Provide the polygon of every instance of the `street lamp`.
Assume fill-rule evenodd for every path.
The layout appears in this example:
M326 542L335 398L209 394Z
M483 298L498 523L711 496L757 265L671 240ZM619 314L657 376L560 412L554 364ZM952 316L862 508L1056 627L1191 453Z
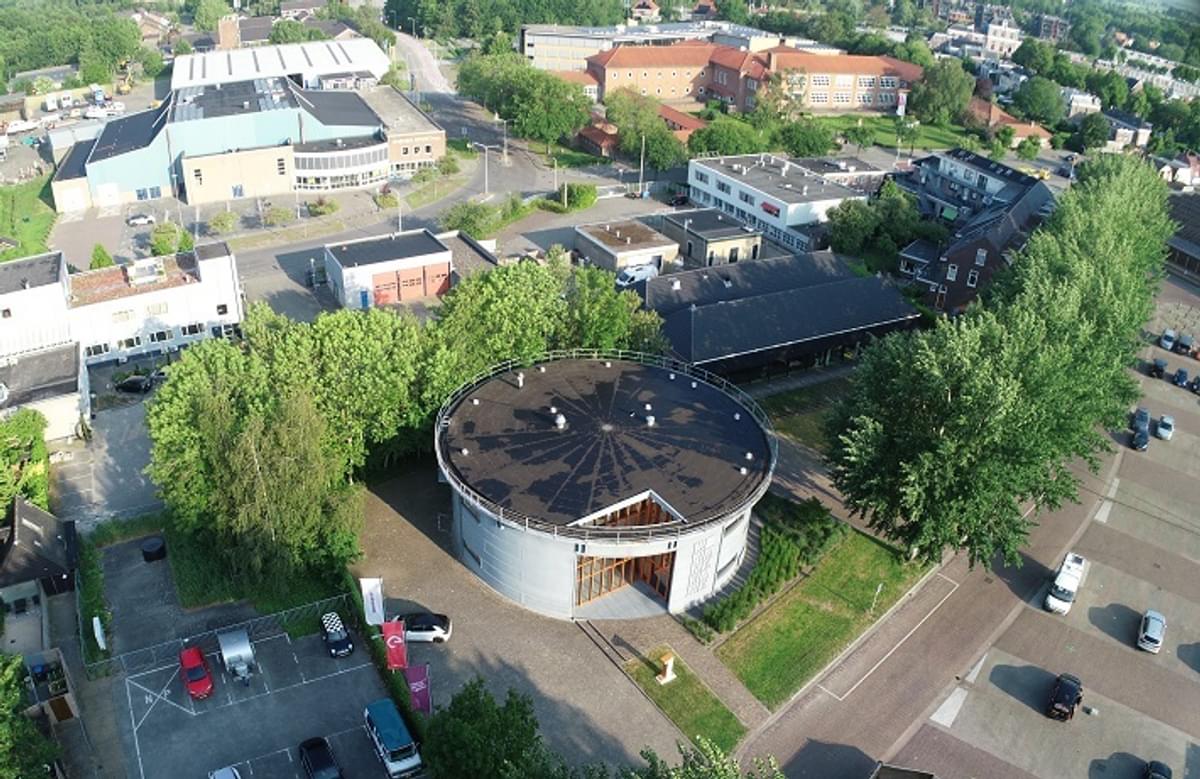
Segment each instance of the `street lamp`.
M489 149L498 149L499 146L492 144L492 145L475 142L473 145L483 149L484 159L485 185L485 196L490 195L488 172L488 161L487 153Z
M498 112L494 112L494 121L503 123L503 162L506 166L508 163L507 146L507 120L499 117Z
M415 27L415 18L410 16L411 17L407 17L411 24L412 33L412 37L416 38Z

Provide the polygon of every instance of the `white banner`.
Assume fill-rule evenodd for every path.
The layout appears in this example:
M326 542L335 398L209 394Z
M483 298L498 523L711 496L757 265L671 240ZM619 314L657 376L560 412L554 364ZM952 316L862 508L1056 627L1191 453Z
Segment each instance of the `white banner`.
M360 578L360 584L362 593L366 623L372 625L382 625L385 620L383 595L381 578Z

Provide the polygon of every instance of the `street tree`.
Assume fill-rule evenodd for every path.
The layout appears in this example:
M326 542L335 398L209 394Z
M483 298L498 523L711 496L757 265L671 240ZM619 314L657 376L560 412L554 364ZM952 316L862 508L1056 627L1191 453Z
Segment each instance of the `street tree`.
M1020 46L1013 52L1012 58L1015 63L1030 70L1036 75L1046 75L1052 70L1054 63L1054 48L1048 44L1042 42L1035 38L1030 37L1024 39Z
M514 131L523 137L544 142L549 153L551 144L566 136L572 135L589 121L591 102L585 95L580 85L564 81L547 73L529 68L528 77L514 95L511 113L516 115L501 114L511 120Z
M1015 136L1015 129L1010 125L1003 125L994 132L994 139L998 141L1005 149L1012 148Z
M1104 146L1109 139L1110 127L1107 120L1102 113L1092 113L1083 117L1071 139L1070 143L1071 147L1080 152L1086 152L1092 149Z
M1033 136L1027 136L1017 146L1016 151L1019 158L1023 160L1030 161L1037 158L1041 150L1041 145L1038 139Z
M199 0L195 7L193 15L193 23L196 29L205 32L212 32L216 30L219 19L231 12L229 5L223 0Z
M911 103L913 113L923 122L939 125L946 125L957 121L967 107L974 89L975 79L963 69L961 62L956 59L943 59L924 71L924 78L913 88Z
M858 153L861 153L864 146L869 145L873 143L875 133L873 129L862 124L857 124L850 127L843 133L846 141L855 145Z
M0 776L14 778L44 776L53 775L50 766L58 755L59 749L56 743L42 733L32 719L25 715L28 703L25 679L27 673L23 657L19 655L0 655Z
M834 148L833 134L826 126L812 119L804 119L788 123L782 126L778 133L778 141L792 156L807 157L824 155Z
M895 125L895 129L897 140L897 146L901 148L906 145L909 146L910 156L914 153L915 144L918 139L920 134L917 126L914 122L903 117L897 117Z
M495 208L485 203L474 202L468 200L455 204L442 215L440 223L443 230L457 230L476 239L483 238L491 229L496 222L498 216Z
M1050 125L1054 125L1061 121L1065 113L1065 106L1059 86L1047 78L1040 76L1036 76L1025 81L1013 96L1013 105L1026 117Z
M111 255L102 244L96 243L93 248L89 268L95 270L113 266L115 264Z
M238 216L231 211L220 211L207 221L209 231L216 235L223 235L231 233L236 228L238 221Z
M835 252L851 254L860 254L871 240L879 224L878 216L872 207L864 201L855 199L846 199L828 212L831 245Z
M645 138L646 161L652 168L661 169L673 167L687 161L686 149L666 125L658 114L658 103L649 97L638 94L627 88L621 88L605 96L607 119L618 127L619 148L623 155L635 160L641 159L642 139Z
M764 132L748 123L729 117L720 116L711 121L708 126L693 132L688 141L688 149L693 155L711 152L726 155L745 154L765 151L769 145L769 139Z

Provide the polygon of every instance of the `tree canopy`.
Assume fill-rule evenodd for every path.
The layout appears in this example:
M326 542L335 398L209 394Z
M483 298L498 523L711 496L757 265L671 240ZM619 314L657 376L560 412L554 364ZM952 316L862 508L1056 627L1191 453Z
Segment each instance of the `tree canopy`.
M913 89L911 101L912 112L923 122L940 125L945 125L957 121L967 107L975 86L975 79L964 70L960 61L955 59L945 59L939 61L925 71L924 77Z
M408 17L414 17L417 35L442 38L465 37L482 40L501 30L513 35L519 33L522 24L533 23L576 25L612 25L623 21L625 16L620 0L598 0L582 3L571 0L387 0L383 16L407 31L411 29Z
M26 671L23 659L20 655L0 655L0 777L30 777L52 775L47 769L59 753L56 742L44 735L33 721L23 713L28 707L25 680Z
M1026 508L1051 509L1076 496L1077 481L1069 466L1079 458L1095 467L1097 454L1109 446L1103 427L1119 427L1138 391L1128 371L1138 347L1140 330L1150 314L1168 237L1174 232L1166 211L1166 189L1153 170L1134 159L1113 155L1082 166L1077 184L1061 197L1054 215L1032 237L1008 273L993 284L988 300L926 332L890 335L867 349L850 387L830 419L835 446L830 458L834 479L851 509L864 515L872 527L928 560L937 560L946 549L966 549L973 563L1016 562L1035 518Z
M769 133L742 120L726 116L716 116L707 127L694 131L689 139L688 148L693 155L711 152L728 155L753 153L767 150L772 145Z
M1046 78L1039 76L1034 76L1023 83L1013 96L1014 107L1026 117L1051 125L1057 124L1065 116L1065 105L1058 85Z
M566 82L550 73L532 68L525 58L514 52L497 54L476 54L467 58L460 67L457 82L460 93L476 101L510 122L510 130L516 135L549 143L576 132L588 122L590 102L579 85Z
M118 65L137 56L141 47L141 36L136 24L130 20L114 16L111 5L78 4L62 0L19 0L0 6L0 63L7 71L6 75L16 72L66 64L77 64L83 72L101 82L109 81Z
M328 37L321 29L290 19L282 19L273 24L269 39L270 44L278 44L297 43L309 41L323 40Z
M626 87L606 94L605 99L608 119L618 127L620 152L633 159L639 159L641 152L642 137L645 138L646 163L654 168L661 169L673 167L687 161L687 151L658 114L658 102L652 98L639 95Z

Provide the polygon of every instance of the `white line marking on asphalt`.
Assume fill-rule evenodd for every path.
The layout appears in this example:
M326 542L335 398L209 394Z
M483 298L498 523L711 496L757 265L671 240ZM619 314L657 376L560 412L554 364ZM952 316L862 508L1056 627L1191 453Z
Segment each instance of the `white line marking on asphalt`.
M951 579L943 574L939 570L935 575L940 578L950 583L956 588L960 584L956 581Z
M972 684L974 684L978 677L981 671L987 657L987 653L985 653L967 675L966 681Z
M931 716L931 720L949 729L960 711L967 698L968 692L964 687L957 687Z
M844 701L844 697L840 697L831 691L826 688L822 685L818 684L817 688L829 695L833 698L839 702Z
M126 692L127 690L127 699L131 721L133 738L135 742L135 750L138 762L139 774L143 779L145 779L145 775L137 732L137 723L132 704L130 686L127 679Z
M1096 513L1094 520L1099 523L1106 523L1109 515L1114 504L1112 499L1116 493L1120 480L1114 477L1106 493L1106 498L1102 502Z
M908 631L902 639L898 642L842 696L839 700L847 698L868 678L924 624L957 589L959 585L939 572L937 575L953 585L952 589L914 626Z

